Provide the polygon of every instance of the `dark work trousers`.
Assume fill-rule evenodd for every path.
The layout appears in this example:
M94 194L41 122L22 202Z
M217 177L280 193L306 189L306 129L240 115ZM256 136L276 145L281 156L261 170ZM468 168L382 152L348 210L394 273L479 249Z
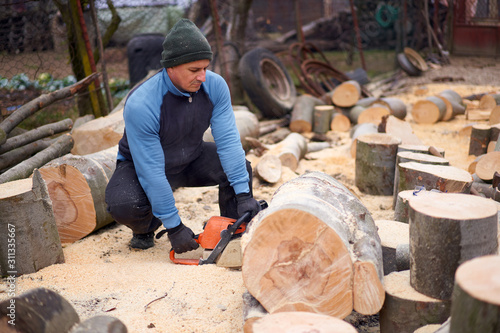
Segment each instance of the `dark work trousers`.
M127 160L117 162L116 169L106 188L105 197L109 212L116 222L127 226L136 234L142 234L157 230L163 223L153 215L150 203L138 179L133 162ZM201 155L185 167L181 172L174 174L165 174L173 190L180 187L197 187L219 185L219 201L220 215L231 218L238 218L236 197L234 190L230 184L219 160L214 143L203 143L203 149ZM249 183L250 193L252 193L252 171L250 162L246 161L246 165L250 179Z

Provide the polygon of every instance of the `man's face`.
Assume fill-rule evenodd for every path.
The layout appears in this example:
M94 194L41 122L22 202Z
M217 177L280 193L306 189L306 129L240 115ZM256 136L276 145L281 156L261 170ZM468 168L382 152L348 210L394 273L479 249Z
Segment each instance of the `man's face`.
M180 91L185 92L195 92L199 90L203 82L205 82L206 76L206 71L208 66L210 62L208 59L204 59L196 61L179 65L171 68L167 68L167 72L172 82Z

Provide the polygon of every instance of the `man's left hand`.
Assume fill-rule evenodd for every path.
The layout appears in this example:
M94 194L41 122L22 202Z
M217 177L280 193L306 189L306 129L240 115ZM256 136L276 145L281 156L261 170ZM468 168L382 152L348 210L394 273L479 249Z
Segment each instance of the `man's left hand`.
M242 193L237 195L236 194L237 202L237 210L238 214L240 217L247 212L250 212L250 218L254 217L261 209L259 202L253 198L253 196L249 193Z

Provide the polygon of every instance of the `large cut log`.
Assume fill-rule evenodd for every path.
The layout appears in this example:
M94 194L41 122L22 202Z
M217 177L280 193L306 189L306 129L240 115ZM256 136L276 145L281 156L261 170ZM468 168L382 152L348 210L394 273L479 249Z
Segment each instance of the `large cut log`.
M434 96L430 96L425 99L417 101L414 105L411 112L412 117L415 122L421 124L432 124L442 120L446 112L446 105L444 101L438 97Z
M40 168L40 172L48 187L58 228L62 243L70 243L82 238L112 222L113 218L107 211L107 206L105 200L105 189L115 169L117 150L117 145L97 153L79 156L78 155L68 154L52 161Z
M85 88L97 79L99 74L98 73L94 73L72 85L50 93L41 95L21 107L14 112L0 123L0 146L4 144L9 133L24 120L41 109L59 100L72 96Z
M77 313L71 304L63 297L54 291L42 287L30 290L22 294L11 299L8 299L0 303L0 331L5 333L16 332L37 332L41 333L64 332L69 332L73 326L79 323L80 319ZM9 307L14 304L14 326L8 323L11 317L11 313Z
M0 225L3 231L0 235L0 270L1 276L29 274L51 265L64 262L64 256L47 188L38 171L35 169L33 177L10 182L0 185L0 208L1 214ZM14 244L11 248L10 244Z
M356 102L360 99L361 95L361 88L358 82L353 80L349 80L342 83L335 87L333 91L331 99L334 105L341 107L350 107L356 104Z
M450 327L450 332L463 333L493 333L498 332L500 325L500 256L483 256L465 262L459 266L456 272L454 290L452 300Z
M275 192L268 208L260 212L250 225L242 240L243 256L242 272L244 284L249 291L269 313L288 311L309 311L344 318L351 313L353 309L362 314L375 314L380 310L384 297L382 282L383 276L382 251L375 224L368 210L348 189L332 177L320 172L311 172L286 182Z
M388 134L382 133L375 133L361 136L358 138L357 145L355 167L355 184L361 192L376 195L392 195L394 188L395 166L397 150L401 140Z
M307 94L304 94L297 97L291 112L291 117L289 127L292 132L302 133L311 132L313 127L314 115L314 107L318 105L322 105L325 103L323 101L311 95Z
M245 324L243 332L246 333L265 333L288 332L303 332L326 333L356 333L357 331L352 325L338 318L333 317L321 314L307 312L291 311L271 314Z
M479 156L486 153L491 134L491 126L486 124L476 124L472 126L470 139L469 146L469 155Z
M18 164L0 175L0 183L16 180L29 177L33 172L33 170L42 166L48 162L68 153L73 146L74 142L70 134L63 134L52 144L32 157Z
M384 277L384 284L386 292L386 296L384 305L380 312L380 333L412 333L420 327L429 324L439 324L446 321L450 314L451 302L429 297L413 289L410 284L410 273L407 269L406 271L394 272Z
M426 164L415 162L398 163L399 175L398 193L405 190L411 190L420 187L430 190L435 189L442 192L459 193L469 193L473 180L470 173L457 167L440 165Z
M41 139L18 148L9 151L1 155L0 156L0 171L16 165L29 158L35 154L49 147L49 146L57 141L57 137L53 139Z
M57 122L41 126L37 128L32 130L8 139L4 144L0 146L0 155L11 150L17 148L44 138L49 137L62 132L68 131L72 128L73 122L70 118Z
M458 193L440 193L432 192L424 196L415 197L410 200L410 282L412 287L421 293L434 298L446 300L451 299L454 283L454 278L456 270L460 264L466 261L483 255L496 254L498 249L498 209L494 201L477 196Z
M399 245L409 244L409 225L405 223L388 220L375 220L375 221L381 241L383 257L384 276L399 270L398 267L396 251Z
M491 183L493 179L494 175L496 171L500 171L500 151L494 151L489 153L482 155L480 159L479 158L477 162L474 169L477 176L482 180L486 182Z

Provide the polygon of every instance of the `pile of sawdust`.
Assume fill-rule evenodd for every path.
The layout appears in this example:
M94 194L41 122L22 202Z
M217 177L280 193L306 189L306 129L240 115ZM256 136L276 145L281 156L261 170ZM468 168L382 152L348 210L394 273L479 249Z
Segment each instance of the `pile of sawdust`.
M213 265L197 266L174 265L168 258L170 246L167 236L157 240L154 248L143 251L131 251L127 246L132 233L125 227L113 224L75 243L64 247L65 263L47 267L36 273L23 275L17 279L17 294L38 287L46 287L59 293L73 304L82 320L95 315L104 314L116 317L123 321L131 332L237 332L242 330L243 323L242 310L242 294L245 290L240 271L217 267ZM392 209L392 196L373 196L360 193L354 185L355 160L350 155L351 140L348 133L327 133L334 141L331 148L308 154L294 173L285 167L281 182L271 185L254 182L255 198L270 201L275 190L283 183L309 170L322 171L337 178L359 197L371 213L374 219L392 219L394 213ZM425 144L443 148L450 165L466 169L472 160L467 154L469 138L459 136L458 131L469 122L461 115L450 121L429 125L417 125L408 118L416 134ZM210 216L218 215L217 189L211 187L180 189L174 194L182 220L197 233L201 232L203 224ZM406 102L409 112L415 101L451 88L463 96L496 89L500 87L434 84L426 84L426 94L417 96L412 93L395 96ZM0 300L7 299L7 294L0 289ZM258 158L249 154L248 158L255 163Z

